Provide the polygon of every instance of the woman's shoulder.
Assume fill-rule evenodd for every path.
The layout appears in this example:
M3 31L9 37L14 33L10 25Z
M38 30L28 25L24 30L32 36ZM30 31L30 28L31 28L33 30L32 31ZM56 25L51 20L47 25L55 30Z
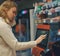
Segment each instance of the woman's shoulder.
M7 27L7 22L6 24L4 20L1 16L0 19L0 27Z

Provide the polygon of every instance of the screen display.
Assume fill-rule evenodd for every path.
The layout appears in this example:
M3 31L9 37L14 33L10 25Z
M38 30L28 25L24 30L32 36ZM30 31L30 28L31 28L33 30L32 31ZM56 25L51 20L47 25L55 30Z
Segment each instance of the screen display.
M47 48L48 40L49 34L49 30L39 29L37 29L35 39L36 40L40 35L47 34L46 38L40 43L36 46L38 46L45 49Z

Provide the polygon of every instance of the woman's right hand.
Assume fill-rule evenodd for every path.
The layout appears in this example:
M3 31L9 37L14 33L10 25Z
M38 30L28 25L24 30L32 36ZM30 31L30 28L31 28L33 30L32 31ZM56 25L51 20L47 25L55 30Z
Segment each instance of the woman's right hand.
M46 38L46 33L45 35L41 35L35 40L38 45L42 40Z

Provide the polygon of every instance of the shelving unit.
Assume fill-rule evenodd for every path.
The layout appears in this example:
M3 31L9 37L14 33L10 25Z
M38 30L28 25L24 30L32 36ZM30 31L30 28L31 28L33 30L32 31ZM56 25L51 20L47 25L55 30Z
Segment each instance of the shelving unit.
M34 30L33 30L33 33L35 33L36 31L35 31L38 24L44 24L44 23L50 24L51 28L52 31L55 31L56 30L58 31L59 30L59 22L60 22L60 4L59 4L60 2L54 1L53 2L48 2L48 3L46 2L46 3L41 3L41 4L44 4L41 6L41 5L37 5L40 6L39 8L38 7L34 9L30 10L31 12L30 12L30 16L31 17L30 20L31 20L31 23L33 22L33 24L31 24L33 27ZM33 34L35 38L35 34ZM40 8L40 11L38 9ZM38 8L38 9L37 8ZM54 11L54 12L53 12Z
M35 40L37 28L38 23L39 24L49 24L50 26L49 38L48 43L48 48L51 49L53 44L58 41L60 41L60 27L59 26L60 22L59 24L60 20L60 1L55 0L57 1L52 1L52 0L48 2L39 3L35 3L35 7L34 5L35 9L30 10L31 12L30 13L31 17L30 15L31 19L30 17L31 23L33 23L31 29L32 31L31 31L33 35L33 40ZM31 38L32 40L32 36L31 34ZM34 30L32 30L32 29L33 29ZM37 34L38 34L38 33L37 32Z

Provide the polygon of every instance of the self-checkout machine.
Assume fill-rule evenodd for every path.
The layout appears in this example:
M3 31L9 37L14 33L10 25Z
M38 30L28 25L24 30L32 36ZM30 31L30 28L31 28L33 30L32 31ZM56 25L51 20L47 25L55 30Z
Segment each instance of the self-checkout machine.
M35 47L32 49L32 54L35 56L42 56L46 54L44 53L48 51L47 46L48 48L47 42L48 44L48 40L49 34L50 26L47 22L46 24L46 19L47 15L43 13L46 13L43 11L47 8L43 7L42 9L44 10L42 11L38 13L37 12L37 17L41 19L37 19L36 18L35 23L37 26L36 25L37 28L35 37L35 41L40 35L45 34L47 34L46 39L45 39Z

